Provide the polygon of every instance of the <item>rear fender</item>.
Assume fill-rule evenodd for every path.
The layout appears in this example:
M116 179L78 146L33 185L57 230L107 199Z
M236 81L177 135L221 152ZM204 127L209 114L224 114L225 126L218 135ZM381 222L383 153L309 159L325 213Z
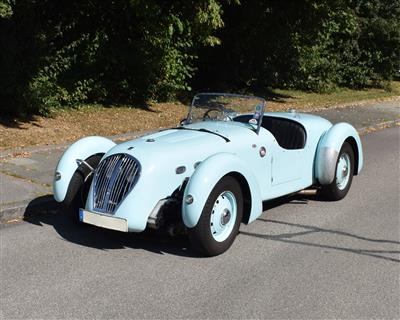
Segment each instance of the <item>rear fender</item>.
M316 156L315 169L315 177L321 185L329 185L334 179L337 161L340 150L344 142L348 141L354 150L355 160L355 169L354 174L357 175L361 170L363 166L363 156L361 140L355 128L347 123L338 123L331 127L322 137L318 145Z
M247 183L250 191L251 204L249 208L250 213L244 212L244 216L249 216L249 223L262 214L262 202L259 185L253 173L239 157L229 153L219 153L208 158L199 165L191 177L185 190L182 206L182 213L183 221L186 227L193 228L198 222L205 204L212 190L220 179L226 175L231 174L239 174L243 176ZM188 204L184 201L189 194L194 198L192 204Z
M116 144L111 140L103 137L95 136L91 136L79 140L72 144L63 154L60 159L56 168L56 175L58 176L58 180L54 179L53 188L54 197L56 201L61 202L65 199L69 184L72 177L78 167L77 159L85 160L91 156L96 154L105 153Z

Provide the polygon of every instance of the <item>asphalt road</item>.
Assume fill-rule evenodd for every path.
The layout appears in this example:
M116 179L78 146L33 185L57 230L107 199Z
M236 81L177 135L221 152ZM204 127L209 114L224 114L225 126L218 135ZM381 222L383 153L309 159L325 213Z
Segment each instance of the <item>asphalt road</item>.
M74 227L58 212L29 218L25 222L3 226L0 230L1 248L0 318L81 318L171 318L273 318L277 319L344 318L400 318L400 263L399 142L400 130L396 127L364 136L365 170L355 180L348 196L340 202L321 202L315 199L295 197L285 201L266 203L263 216L251 225L242 227L241 232L233 246L226 254L213 258L199 258L192 254L185 238L169 238L150 234L138 235L117 233L92 227Z

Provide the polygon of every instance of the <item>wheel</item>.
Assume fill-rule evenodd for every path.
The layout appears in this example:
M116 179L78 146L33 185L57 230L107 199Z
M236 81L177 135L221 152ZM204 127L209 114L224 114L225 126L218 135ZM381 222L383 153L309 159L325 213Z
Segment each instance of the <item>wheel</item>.
M322 197L327 200L334 201L340 200L344 198L347 194L349 190L351 185L354 172L354 153L352 148L349 143L345 142L342 147L338 156L338 159L336 165L334 181L330 184L322 187L321 192Z
M79 222L79 209L85 207L86 202L89 191L90 186L93 178L93 174L86 164L82 163L75 172L72 177L69 184L66 196L62 204L64 208L68 213L71 219L75 222ZM99 155L93 155L84 161L93 168L97 167L102 157L100 153Z
M243 212L243 200L241 188L237 180L230 176L225 176L218 182L211 192L202 211L200 218L196 226L188 230L189 238L193 248L205 256L216 256L226 251L231 246L237 235L242 218Z

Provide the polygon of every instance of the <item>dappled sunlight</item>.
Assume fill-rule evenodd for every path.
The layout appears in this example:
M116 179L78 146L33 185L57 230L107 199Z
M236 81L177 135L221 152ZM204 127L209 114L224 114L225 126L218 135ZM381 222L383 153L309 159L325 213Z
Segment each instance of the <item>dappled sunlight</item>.
M133 132L138 133L176 126L187 114L188 107L181 103L154 103L144 108L118 105L118 107L93 105L74 109L57 111L52 117L33 116L25 118L12 119L0 118L0 151L4 149L37 145L59 144L73 141L88 135L100 135L107 136ZM267 102L266 111L286 111L292 108L297 110L310 112L333 107L338 108L353 105L361 106L376 101L382 101L386 99L400 99L400 81L395 81L393 85L393 90L389 92L382 89L371 88L366 90L356 90L344 89L336 92L319 94L293 90L270 89L270 94L266 94Z
M24 121L12 120L0 123L0 149L37 145L56 144L74 141L82 137L90 135L102 135L106 136L126 133L129 132L141 132L165 127L176 126L179 122L187 113L187 106L179 104L168 103L154 104L147 110L143 109L124 107L115 108L99 107L88 107L77 109L57 112L53 117L49 118L36 116L30 120Z

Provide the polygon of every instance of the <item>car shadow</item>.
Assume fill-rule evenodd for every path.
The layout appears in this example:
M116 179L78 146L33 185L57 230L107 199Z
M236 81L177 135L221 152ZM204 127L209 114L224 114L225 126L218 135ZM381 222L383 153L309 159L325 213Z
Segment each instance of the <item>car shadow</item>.
M39 226L47 225L52 226L57 233L65 240L79 245L102 250L122 249L124 248L139 249L159 254L169 254L188 257L201 257L190 249L189 240L184 236L170 236L166 234L162 234L152 230L147 230L141 233L125 233L96 227L90 225L73 222L66 211L49 195L35 199L28 205L25 211L23 220L32 224Z
M69 217L67 212L54 200L52 196L40 197L30 202L25 211L23 220L37 226L50 225L65 240L76 244L102 250L106 250L127 248L143 250L158 254L169 254L187 257L198 258L202 257L192 250L186 236L171 236L151 230L147 230L141 233L124 233L100 228L84 224L74 223ZM242 235L291 244L346 252L381 259L393 262L400 262L399 258L392 257L400 255L400 241L370 238L339 230L326 229L314 226L271 219L258 218L256 221L268 223L272 225L283 225L294 228L293 232L271 235L254 233L246 231L239 231ZM356 239L372 243L384 245L399 246L399 250L389 250L385 249L377 250L362 249L337 246L295 239L298 237L315 233L326 234L333 234L337 236ZM311 201L321 201L317 195L291 195L268 201L263 203L263 211L283 205L305 205ZM304 230L298 231L299 227Z
M254 233L245 231L241 231L240 234L263 239L291 244L317 248L327 249L352 253L362 255L394 262L400 262L399 256L400 254L400 241L370 238L350 233L345 231L322 228L310 225L289 222L272 219L266 219L261 217L256 220L258 221L268 223L272 225L282 225L294 228L293 232L284 233L271 235ZM347 247L335 246L328 244L324 244L295 239L298 237L315 233L324 234L332 234L343 238L350 238L372 243L389 246L395 246L397 250L380 249L378 250L362 249ZM322 201L317 194L309 195L301 195L297 194L292 196L287 196L268 201L263 203L263 211L277 207L286 204L306 204L311 201ZM299 228L304 230L298 231Z

